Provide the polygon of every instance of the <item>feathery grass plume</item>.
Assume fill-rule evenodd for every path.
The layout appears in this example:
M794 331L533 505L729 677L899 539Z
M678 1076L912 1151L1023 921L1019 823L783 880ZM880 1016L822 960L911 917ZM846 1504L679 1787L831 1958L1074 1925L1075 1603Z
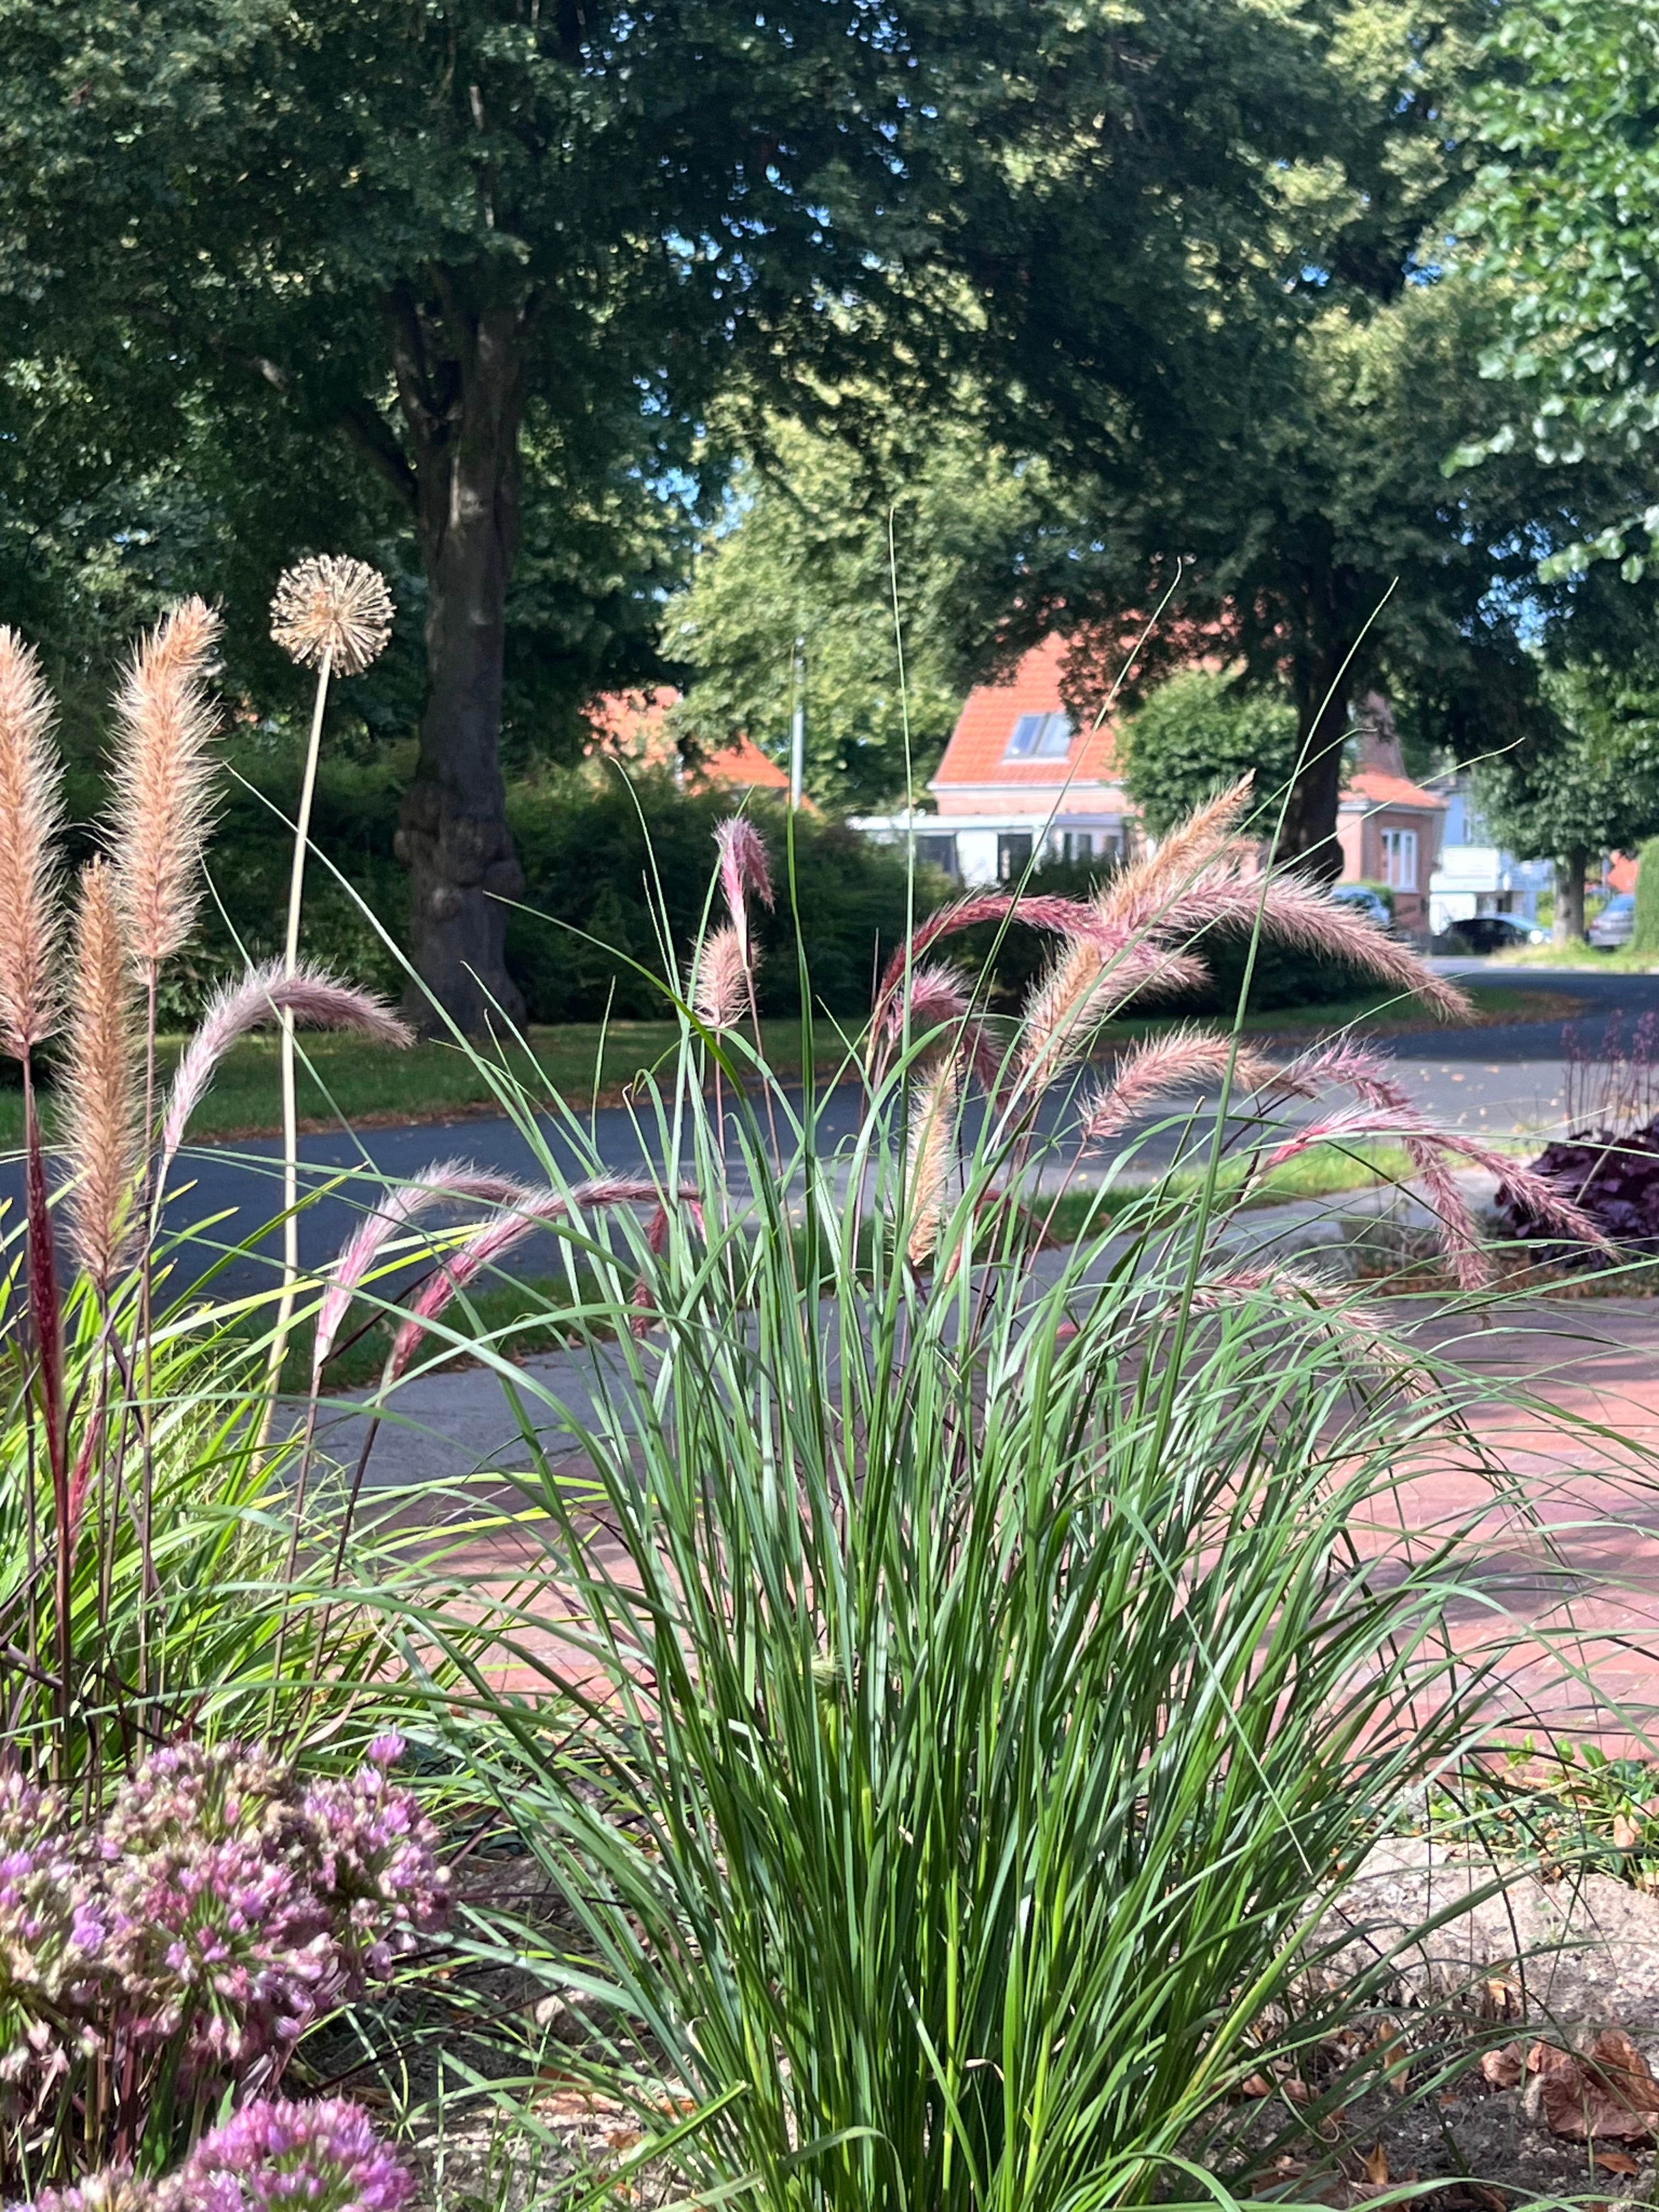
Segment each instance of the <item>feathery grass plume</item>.
M1158 923L1172 899L1180 895L1197 875L1229 854L1233 846L1238 817L1250 797L1254 778L1249 775L1208 801L1170 830L1154 852L1145 855L1101 884L1092 902L1103 921L1129 933Z
M352 1301L390 1242L435 1206L462 1201L501 1206L529 1195L526 1186L513 1177L477 1169L469 1163L453 1159L425 1167L394 1188L359 1227L337 1258L318 1311L314 1334L313 1364L313 1390L332 1350L334 1341Z
M1196 1085L1224 1082L1231 1067L1235 1089L1241 1093L1266 1089L1275 1082L1279 1071L1262 1055L1224 1036L1184 1025L1167 1036L1142 1042L1121 1057L1111 1074L1084 1103L1079 1126L1085 1142L1095 1143L1129 1125L1158 1098Z
M1085 1054L1097 1029L1137 997L1151 992L1164 995L1202 987L1210 972L1195 955L1165 946L1147 933L1104 954L1093 939L1077 939L1054 962L1028 1001L1021 1054L1023 1065L1038 1089L1047 1085Z
M54 709L34 652L10 628L0 624L0 1042L12 1057L24 1058L51 1033L58 1016L56 959L61 930L59 837L62 827L61 761L50 738Z
M1366 1105L1408 1115L1416 1110L1414 1099L1392 1073L1392 1064L1372 1047L1343 1038L1308 1050L1273 1076L1273 1087L1291 1095L1312 1097L1328 1088L1348 1088Z
M1219 1312L1253 1297L1271 1298L1276 1316L1297 1304L1316 1310L1321 1321L1366 1360L1410 1392L1427 1389L1426 1379L1417 1372L1412 1357L1382 1318L1365 1308L1352 1304L1340 1286L1290 1266L1235 1269L1195 1285L1191 1306L1196 1312Z
M721 1035L737 1026L745 1011L750 971L742 937L735 924L728 924L714 932L699 949L695 966L691 999L698 1018L713 1032Z
M66 1200L71 1245L82 1268L100 1292L108 1291L131 1231L143 1158L131 968L126 956L112 866L100 857L82 871L76 943L75 976L66 1073L65 1152L75 1176Z
M1247 932L1259 926L1262 936L1302 951L1345 962L1398 992L1416 996L1448 1020L1466 1018L1471 1008L1467 994L1447 979L1436 974L1413 949L1382 933L1354 908L1329 897L1322 886L1291 873L1253 878L1217 869L1204 873L1166 906L1158 925L1160 934L1186 938L1220 923Z
M946 1056L925 1071L917 1081L911 1108L906 1187L910 1223L906 1251L912 1266L919 1269L927 1264L936 1250L947 1206L951 1172L956 1158L956 1130L960 1094L959 1073L954 1060Z
M528 1190L481 1225L464 1245L443 1261L439 1272L426 1284L395 1339L385 1374L387 1385L399 1380L431 1322L484 1270L495 1264L532 1233L576 1211L662 1202L659 1186L647 1179L601 1177L578 1183L567 1192L548 1187ZM694 1188L681 1188L682 1200L695 1200L698 1194Z
M381 653L391 634L395 610L385 580L372 566L346 556L322 556L302 562L281 574L270 605L272 640L300 665L318 668L326 658L333 674L349 677L362 672Z
M959 1052L987 1091L995 1093L1002 1080L1004 1059L1001 1043L986 1023L969 1016L973 987L964 972L956 965L940 961L914 969L898 994L888 1000L873 1043L890 1049L901 1044L907 1019L914 1034L923 1037L934 1030L953 1030L944 1048Z
M1047 894L970 893L939 906L924 918L890 959L876 993L874 1012L879 1022L908 971L912 972L921 956L940 939L987 921L1000 921L1013 914L1024 923L1073 938L1099 933L1099 919L1091 902ZM1115 934L1109 940L1112 945L1120 941Z
M388 1046L406 1047L413 1042L413 1031L375 995L340 983L319 970L301 968L289 974L281 961L270 961L216 991L175 1071L163 1120L162 1164L170 1163L221 1059L237 1040L269 1020L288 1014L307 1027L353 1033Z
M721 821L714 833L720 855L720 873L723 893L745 966L752 963L746 896L751 893L769 909L775 906L775 896L765 847L752 823L741 816Z
M192 597L170 611L142 644L130 664L113 705L121 737L112 759L112 847L129 956L147 975L177 951L188 937L200 899L200 857L210 825L214 765L210 749L218 717L204 688L222 623L201 599Z

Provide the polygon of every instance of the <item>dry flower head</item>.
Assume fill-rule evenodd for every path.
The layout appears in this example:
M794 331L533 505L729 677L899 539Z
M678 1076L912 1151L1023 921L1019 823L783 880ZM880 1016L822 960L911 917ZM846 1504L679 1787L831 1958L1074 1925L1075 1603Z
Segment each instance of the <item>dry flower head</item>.
M198 597L173 607L143 642L126 672L114 707L120 738L113 760L112 848L129 955L143 972L152 970L179 949L189 935L201 894L201 853L210 825L216 714L205 685L221 626L219 617Z
M51 739L52 705L34 653L11 629L0 625L0 1038L9 1054L23 1058L52 1031L57 1017L56 957L60 930L58 836L62 825L61 766Z
M348 556L321 556L301 562L282 574L271 602L271 639L300 665L315 667L326 661L332 675L353 676L368 668L384 649L392 627L393 605L386 580L374 567Z
M100 857L82 870L75 951L73 1015L66 1071L65 1152L76 1177L66 1200L72 1247L82 1269L99 1291L108 1291L132 1228L135 1194L142 1165L131 989L112 866Z

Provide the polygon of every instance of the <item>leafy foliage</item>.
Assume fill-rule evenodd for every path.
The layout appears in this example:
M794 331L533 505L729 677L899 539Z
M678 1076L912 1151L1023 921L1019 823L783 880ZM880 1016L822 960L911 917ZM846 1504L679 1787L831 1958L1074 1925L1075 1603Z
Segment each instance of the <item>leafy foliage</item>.
M733 489L736 514L706 540L687 592L669 609L664 648L691 670L679 726L696 744L711 750L746 732L779 761L787 760L797 639L804 645L806 791L820 805L869 807L918 793L936 764L965 690L982 670L1018 585L1020 547L1042 507L1042 471L1020 470L977 428L966 392L959 416L917 441L915 424L900 420L873 450L784 422L773 423L757 460L738 474Z
M1124 726L1117 748L1127 785L1151 834L1160 837L1196 807L1247 774L1254 775L1256 802L1269 808L1294 775L1297 757L1296 711L1288 701L1243 690L1237 675L1194 670L1172 675L1156 689Z
M1498 13L1486 41L1483 78L1469 107L1492 151L1457 221L1474 261L1501 300L1503 321L1492 337L1489 366L1514 380L1518 404L1460 459L1474 460L1527 443L1549 461L1573 464L1607 447L1641 456L1659 426L1659 158L1650 120L1659 97L1659 42L1650 11L1617 0L1515 0ZM1617 562L1627 580L1639 580L1659 544L1659 511L1643 496L1620 506L1603 496L1589 512L1601 526L1558 551L1552 568L1570 574L1601 559Z

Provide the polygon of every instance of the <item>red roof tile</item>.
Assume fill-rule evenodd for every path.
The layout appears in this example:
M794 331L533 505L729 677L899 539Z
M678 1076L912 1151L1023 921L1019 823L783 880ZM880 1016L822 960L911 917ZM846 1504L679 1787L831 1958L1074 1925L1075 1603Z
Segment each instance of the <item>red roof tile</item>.
M1068 641L1055 635L1026 653L1010 678L1000 683L979 684L969 694L933 782L933 788L968 786L1046 787L1115 781L1114 737L1109 723L1073 742L1066 758L1006 759L1006 747L1017 720L1023 714L1066 710L1060 685Z
M1443 812L1449 802L1405 779L1379 769L1363 768L1355 770L1350 778L1344 796L1352 795L1367 802L1370 806L1391 805Z
M785 770L764 754L746 735L740 735L733 744L704 757L698 772L702 778L745 788L788 789L789 779Z

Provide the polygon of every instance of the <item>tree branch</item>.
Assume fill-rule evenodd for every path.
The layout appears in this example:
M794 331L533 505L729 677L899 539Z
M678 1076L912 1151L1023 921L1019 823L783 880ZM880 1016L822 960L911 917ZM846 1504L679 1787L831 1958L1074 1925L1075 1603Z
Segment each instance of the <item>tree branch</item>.
M378 410L366 400L354 398L342 416L342 428L412 513L418 512L418 487L416 477L395 435Z

